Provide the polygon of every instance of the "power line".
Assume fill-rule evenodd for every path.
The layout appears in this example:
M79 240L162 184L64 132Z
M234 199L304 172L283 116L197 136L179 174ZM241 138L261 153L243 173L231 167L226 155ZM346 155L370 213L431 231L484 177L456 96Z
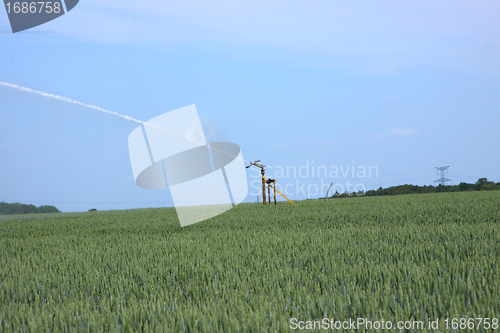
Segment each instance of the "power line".
M484 177L480 177L467 175L452 173L448 173L451 175L457 176L464 177L472 179L476 179L477 180L481 178L486 178ZM494 180L489 179L487 180L492 181L496 182Z
M376 186L380 185L389 184L397 182L401 182L413 180L429 178L430 177L435 177L432 175L428 175L430 176L417 177L405 179L390 181L381 183L371 184L366 185L366 187Z

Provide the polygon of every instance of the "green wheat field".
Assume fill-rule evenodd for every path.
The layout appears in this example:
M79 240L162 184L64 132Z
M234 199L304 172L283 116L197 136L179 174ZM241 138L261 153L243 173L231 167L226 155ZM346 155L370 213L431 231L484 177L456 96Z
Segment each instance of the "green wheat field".
M344 320L361 317L373 320L420 320L426 322L439 318L500 318L500 191L429 194L300 201L294 206L284 201L277 205L243 204L215 218L184 228L180 228L174 208L164 208L95 212L5 216L0 218L0 332L292 332L291 317L302 321L327 319ZM457 331L495 331L483 328Z

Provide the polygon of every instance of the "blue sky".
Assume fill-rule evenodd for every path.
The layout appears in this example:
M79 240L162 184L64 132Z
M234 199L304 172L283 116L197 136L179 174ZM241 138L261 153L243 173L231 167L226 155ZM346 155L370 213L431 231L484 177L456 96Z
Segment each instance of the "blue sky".
M496 1L369 1L216 1L194 2L149 1L147 5L134 1L106 1L82 0L71 12L51 22L24 32L12 34L6 12L0 9L0 81L70 98L146 121L163 113L195 103L210 141L227 141L239 144L246 160L261 160L282 186L289 184L291 200L318 197L325 192L301 193L298 188L312 184L361 184L367 189L403 184L432 184L438 177L434 167L450 165L448 177L456 184L484 177L499 182L500 66L500 3ZM0 86L0 201L54 205L64 211L76 211L169 206L173 203L168 191L141 189L134 184L126 140L137 123L79 106ZM275 173L279 166L299 169L307 165L339 169L339 177L280 177ZM357 171L375 165L379 176L357 178ZM257 173L249 170L249 201L256 201L256 192L251 183ZM356 169L355 178L347 169Z

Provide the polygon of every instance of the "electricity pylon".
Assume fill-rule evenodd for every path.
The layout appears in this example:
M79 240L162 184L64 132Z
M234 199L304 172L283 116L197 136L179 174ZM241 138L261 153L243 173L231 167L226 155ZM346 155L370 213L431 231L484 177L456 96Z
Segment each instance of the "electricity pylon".
M438 170L436 171L441 174L441 178L433 182L435 183L439 183L439 185L443 185L444 186L448 185L448 182L452 182L453 181L445 177L445 173L448 173L448 170L449 166L444 166L446 167L434 167Z

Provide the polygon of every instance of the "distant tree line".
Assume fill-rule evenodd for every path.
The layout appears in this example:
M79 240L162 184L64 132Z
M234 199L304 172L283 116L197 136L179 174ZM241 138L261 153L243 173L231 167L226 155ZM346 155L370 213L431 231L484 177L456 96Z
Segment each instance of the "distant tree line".
M463 182L458 185L446 186L440 185L436 186L428 185L421 186L415 185L409 185L409 184L390 187L385 189L381 187L376 190L371 190L364 192L345 193L339 194L337 191L331 198L357 197L362 196L372 196L395 195L409 194L428 193L450 192L473 191L483 191L500 190L500 182L496 183L492 181L488 181L487 178L481 178L473 184Z
M48 205L42 205L38 207L32 204L10 203L0 202L0 215L24 214L50 213L56 213L60 212L56 207Z

